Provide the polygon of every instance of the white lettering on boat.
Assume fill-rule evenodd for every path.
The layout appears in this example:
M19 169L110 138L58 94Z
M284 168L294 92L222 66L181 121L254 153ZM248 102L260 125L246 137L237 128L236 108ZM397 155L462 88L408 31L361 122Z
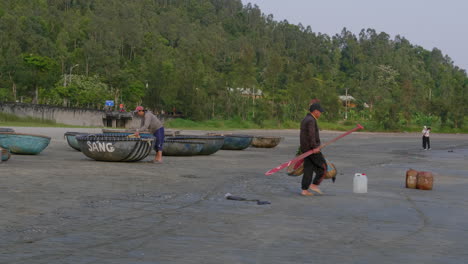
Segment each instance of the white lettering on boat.
M100 142L98 142L99 150L99 152L105 152L106 151L105 144Z
M100 141L92 142L88 141L87 144L88 146L88 150L91 152L114 152L115 150L112 143L98 142Z
M115 149L112 144L113 143L107 143L106 146L106 150L109 152L114 152L115 150Z

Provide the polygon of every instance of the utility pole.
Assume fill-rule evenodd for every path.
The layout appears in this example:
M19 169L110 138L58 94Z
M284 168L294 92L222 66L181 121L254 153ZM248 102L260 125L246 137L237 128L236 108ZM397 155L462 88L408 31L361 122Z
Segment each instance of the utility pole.
M66 87L67 85L67 79L69 79L68 83L72 82L71 81L71 76L73 68L79 66L79 64L77 64L75 65L70 67L70 70L68 78L65 72L64 75L64 81L63 86Z
M256 94L255 93L255 89L253 85L252 92L252 99L253 107L252 118L255 118L255 98Z
M71 83L72 73L73 68L77 67L80 65L78 64L75 65L71 67L70 67L69 82L70 83Z
M345 120L347 120L348 116L347 111L348 113L348 89L350 88L345 88L346 92L345 99Z

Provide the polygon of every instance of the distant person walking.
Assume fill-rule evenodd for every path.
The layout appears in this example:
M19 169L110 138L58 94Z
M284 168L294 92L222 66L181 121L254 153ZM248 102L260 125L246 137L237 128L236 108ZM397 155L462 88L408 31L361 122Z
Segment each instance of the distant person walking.
M137 106L134 112L137 116L141 118L141 126L134 135L139 135L140 131L147 130L154 135L155 139L154 150L155 148L156 153L155 157L153 161L155 163L162 163L162 150L164 139L165 134L163 125L161 121L151 112L145 109L141 106Z
M422 146L424 150L429 150L431 149L430 144L430 136L431 128L429 127L424 126L423 130L422 131Z
M314 194L309 191L309 189L318 193L322 194L321 190L318 188L325 175L327 166L325 159L320 151L319 147L321 143L319 134L319 130L317 122L324 110L319 103L312 103L309 108L309 112L303 120L302 120L300 128L300 148L303 154L304 153L313 149L312 154L305 158L304 159L304 172L301 185L302 190L300 195L310 196ZM315 171L315 179L312 178Z

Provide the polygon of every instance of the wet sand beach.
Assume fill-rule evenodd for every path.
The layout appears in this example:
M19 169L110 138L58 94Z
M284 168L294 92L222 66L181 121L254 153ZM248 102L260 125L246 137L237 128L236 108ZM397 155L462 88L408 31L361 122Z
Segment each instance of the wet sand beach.
M288 177L284 170L270 176L263 175L266 171L293 158L299 143L299 130L247 130L234 132L257 135L277 135L285 138L275 149L251 148L240 151L221 150L210 156L174 157L164 156L162 165L150 163L154 153L141 162L100 162L92 160L68 146L63 134L68 131L99 133L101 129L33 128L14 127L17 132L52 136L51 144L40 155L13 155L9 161L0 163L0 263L146 264L153 263L409 263L466 263L468 259L468 198L466 194L468 187L468 135L431 134L431 151L422 150L420 133L354 133L325 148L322 153L338 168L337 181L325 180L320 186L325 195L299 196L301 177ZM405 188L405 172L410 168L434 173L434 190L426 191ZM368 194L353 194L353 176L357 171L368 175ZM226 200L225 193L246 198L272 202L268 205L258 205L254 202ZM343 132L321 131L322 143L332 139ZM209 131L182 131L183 134L201 134Z

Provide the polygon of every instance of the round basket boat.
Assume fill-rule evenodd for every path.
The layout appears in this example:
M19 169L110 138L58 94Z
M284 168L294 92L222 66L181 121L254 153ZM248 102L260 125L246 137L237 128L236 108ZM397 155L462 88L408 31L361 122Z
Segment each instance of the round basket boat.
M13 129L9 128L0 128L0 132L15 132Z
M116 132L118 133L105 132L107 133L103 133L103 135L110 136L124 137L128 137L133 138L133 137L138 138L144 138L155 139L155 138L152 134L148 133L140 133L139 136L135 136L134 133L122 133Z
M189 140L193 141L204 142L202 150L197 154L201 155L210 155L220 150L224 143L224 137L222 136L208 136L186 135L178 135L180 136L168 137L165 139L170 140Z
M208 135L213 136L224 136L224 142L222 147L220 148L223 150L242 150L246 148L251 144L253 136L248 135L228 134L222 134L208 133Z
M0 132L0 147L8 149L12 153L16 154L35 155L41 152L49 145L51 138L46 136L39 135L18 133L12 132Z
M273 148L277 146L280 142L282 138L281 137L267 136L254 136L252 140L251 144L253 147L262 148Z
M81 152L88 157L100 161L121 161L128 162L141 160L147 157L151 151L154 138L131 138L127 136L114 136L103 134L94 134L92 135L78 135L76 138L80 146Z
M105 134L116 134L116 133L124 135L130 135L135 133L137 131L134 129L102 129L102 132ZM175 136L180 134L180 131L166 130L165 128L165 136ZM140 135L149 135L153 136L150 132L146 131L142 131L141 133L140 131Z
M64 136L67 140L68 145L74 149L80 151L81 151L80 146L76 138L76 136L81 135L87 135L90 133L76 132L66 132L64 135Z
M169 139L164 141L162 153L166 156L188 156L199 155L204 146L205 142L192 140L173 139Z
M103 134L111 136L127 136L132 135L137 131L135 130L114 129L102 129L103 133ZM152 136L150 137L154 136L148 132L140 132L140 137L144 137L146 138Z
M0 157L2 161L6 161L9 160L10 156L11 156L9 150L4 148L1 148L0 155Z

